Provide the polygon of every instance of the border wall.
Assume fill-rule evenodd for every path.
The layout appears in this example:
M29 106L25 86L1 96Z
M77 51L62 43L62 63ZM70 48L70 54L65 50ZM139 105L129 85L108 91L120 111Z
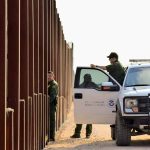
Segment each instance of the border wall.
M48 81L47 76L48 70L52 70L55 74L55 78L59 85L59 94L58 107L56 115L56 130L58 131L66 119L68 111L69 112L72 100L73 64L73 44L69 45L65 39L62 26L56 6L55 0L0 0L0 135L0 150L39 150L45 147L48 134L48 108L49 110L48 101Z

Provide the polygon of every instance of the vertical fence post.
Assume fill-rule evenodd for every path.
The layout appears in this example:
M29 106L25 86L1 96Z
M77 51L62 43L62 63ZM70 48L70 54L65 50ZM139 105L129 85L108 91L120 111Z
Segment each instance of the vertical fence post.
M21 99L20 102L20 150L26 150L25 147L25 100Z
M39 95L35 94L34 95L35 110L35 150L38 150L38 144L39 146L38 141L38 116L39 118L38 113L38 97L37 96Z
M48 79L47 75L48 71L48 41L49 43L48 38L48 34L50 34L48 29L49 29L48 26L48 20L49 22L48 13L48 1L50 0L45 0L44 3L44 140L45 140L44 142L45 144L48 139L47 120L48 122L47 117L47 113L49 113L45 110L48 110L45 108L47 108L48 88Z
M44 2L43 0L39 0L39 23L40 21L39 28L39 79L40 77L39 84L39 93L43 94L42 95L41 102L41 117L43 120L43 110L44 94ZM43 147L43 138L44 140L43 133L43 126L44 128L43 122L41 122L40 135L40 144L42 149Z
M19 104L20 96L20 0L15 0L11 1L12 0L8 1L8 42L8 107L10 107L14 109L14 132L15 130L14 139L14 148L15 150L19 150L19 137L20 119L20 108Z
M36 94L40 93L39 92L39 0L34 0L34 89Z
M36 107L36 134L36 150L39 150L40 148L39 144L40 145L39 141L40 143L39 134L39 94L38 96L39 92L39 0L34 0L34 87L35 97L33 97L37 99L35 99L36 105L35 103Z
M14 109L8 108L6 110L7 115L6 119L7 117L6 121L7 119L7 126L6 135L7 139L6 150L14 150L14 133L15 135L14 128Z
M28 99L29 93L29 17L28 0L20 0L20 89L21 87L20 94L20 98L25 100L25 107L26 111L25 118L25 131L26 129L25 136L25 149L29 150L29 143L30 145L29 138L29 133L30 135L29 128L29 109L29 103ZM22 146L23 143L22 142L20 146ZM23 124L22 122L21 125Z
M0 69L1 67L0 76L0 121L1 119L0 128L0 134L1 132L0 141L0 147L2 150L6 150L6 111L5 113L6 106L6 102L7 94L6 96L7 86L7 78L6 80L7 74L7 31L6 33L7 25L7 0L1 0L0 3Z
M35 107L34 90L34 1L32 0L27 1L29 2L29 96L32 97L32 125L31 129L32 127L31 133L32 131L31 146L31 150L36 150L36 135L35 131L36 133L35 120L36 115L35 112Z
M51 11L52 13L51 5L52 1L51 3L52 0L48 0L48 71L50 71L51 62L50 58L51 60L50 56L51 58Z
M32 142L32 132L33 134L32 130L32 126L33 120L32 119L33 113L32 115L33 112L32 107L33 109L32 104L32 100L33 102L32 97L29 96L28 98L28 102L29 106L28 105L29 109L29 150L32 150L32 144L35 144L33 143Z
M54 67L55 69L55 65L54 61L55 55L54 56L55 52L54 54L55 50L55 13L54 0L52 0L51 3L52 6L51 7L52 11L51 16L52 14L51 18L52 16L51 21L51 60L50 58L51 62L51 68L50 69L54 71L52 72L55 72Z

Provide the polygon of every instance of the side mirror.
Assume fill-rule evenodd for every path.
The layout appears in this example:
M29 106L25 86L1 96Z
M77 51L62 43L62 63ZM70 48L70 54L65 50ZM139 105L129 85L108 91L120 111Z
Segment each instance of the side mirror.
M101 88L102 91L119 91L120 89L118 85L116 83L114 86L112 82L103 82Z

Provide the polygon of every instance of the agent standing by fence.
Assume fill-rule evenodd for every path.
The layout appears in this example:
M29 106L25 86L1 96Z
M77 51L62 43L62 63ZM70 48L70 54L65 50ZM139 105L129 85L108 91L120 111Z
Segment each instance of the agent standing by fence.
M54 79L54 73L51 71L49 71L48 74L48 87L49 103L49 139L47 140L51 141L55 141L55 125L56 127L55 122L55 115L57 107L58 91L58 84Z

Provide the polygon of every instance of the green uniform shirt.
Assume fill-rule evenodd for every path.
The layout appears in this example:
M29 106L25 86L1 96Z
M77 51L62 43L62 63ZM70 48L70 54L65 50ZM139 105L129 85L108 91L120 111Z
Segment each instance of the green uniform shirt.
M110 75L115 79L122 85L123 83L124 78L125 74L124 68L122 66L119 62L115 62L114 64L107 65L106 68Z
M49 82L48 85L48 94L50 97L50 102L54 102L56 105L57 103L58 89L58 83L54 80L53 80Z

